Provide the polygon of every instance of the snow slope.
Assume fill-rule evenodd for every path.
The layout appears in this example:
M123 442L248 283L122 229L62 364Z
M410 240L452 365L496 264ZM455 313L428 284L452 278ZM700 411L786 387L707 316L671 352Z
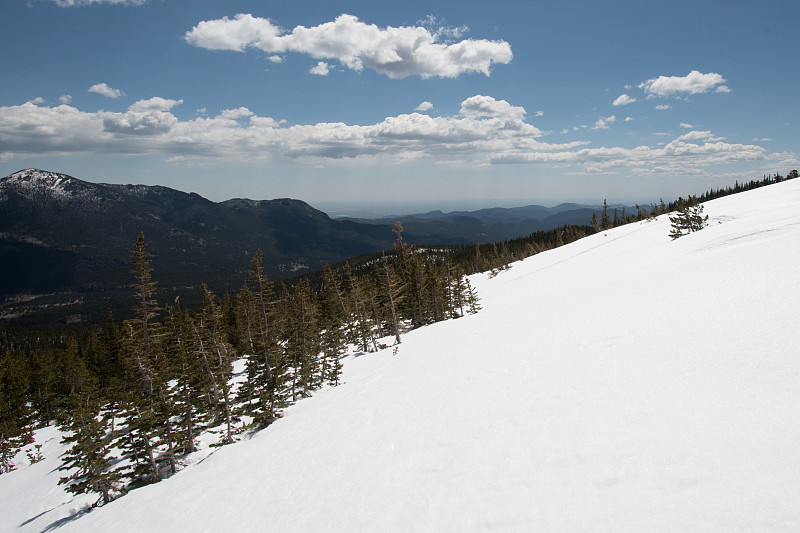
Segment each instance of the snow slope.
M688 531L799 531L800 525L800 179L706 203L709 228L671 242L668 218L621 227L530 258L494 278L474 277L484 308L480 313L405 334L400 348L346 359L344 385L323 391L289 409L285 417L251 439L221 449L169 480L134 492L86 515L60 521L71 509L46 493L53 486L31 481L36 464L0 477L0 528L12 531Z

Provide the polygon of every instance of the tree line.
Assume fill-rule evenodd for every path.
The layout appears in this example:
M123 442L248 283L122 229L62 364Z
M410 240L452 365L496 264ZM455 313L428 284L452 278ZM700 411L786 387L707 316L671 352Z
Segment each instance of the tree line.
M0 329L0 473L14 469L13 459L20 448L30 443L34 427L55 423L65 430L68 451L63 458L65 490L76 493L97 492L99 502L107 502L122 491L158 481L178 471L183 457L197 449L198 438L204 431L216 435L216 446L233 442L242 431L263 429L279 417L287 406L324 385L339 384L342 358L350 345L367 353L401 342L401 332L479 311L479 297L450 254L419 249L404 242L402 224L395 224L396 243L393 250L354 270L347 262L338 268L327 266L320 272L320 282L313 288L308 278L276 285L265 275L261 251L254 252L247 277L237 294L218 297L204 284L200 286L202 302L197 309L187 309L178 299L167 304L157 301L154 269L143 233L132 250L133 316L118 322L109 310L105 323L78 330L33 329L10 326Z

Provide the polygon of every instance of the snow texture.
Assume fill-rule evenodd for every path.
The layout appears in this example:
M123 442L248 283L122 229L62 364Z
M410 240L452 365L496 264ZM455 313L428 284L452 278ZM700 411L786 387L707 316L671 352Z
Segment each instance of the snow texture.
M668 217L616 228L525 260L494 278L474 276L484 309L478 314L416 330L404 336L400 349L347 357L342 386L324 390L288 409L284 417L251 439L223 447L164 482L138 490L88 514L73 514L89 500L73 500L56 485L57 447L44 431L46 460L0 476L0 530L13 531L453 531L800 531L800 327L800 179L705 203L710 227L671 242Z

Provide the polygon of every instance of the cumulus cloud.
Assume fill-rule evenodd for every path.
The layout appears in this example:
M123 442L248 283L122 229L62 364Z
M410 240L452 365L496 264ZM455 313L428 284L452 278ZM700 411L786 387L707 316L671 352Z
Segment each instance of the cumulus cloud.
M630 104L636 102L636 98L632 98L627 94L623 93L614 100L612 104L614 106L622 106Z
M171 100L157 97L138 101L131 105L125 113L108 113L103 118L103 132L130 135L154 135L166 133L179 121L169 110L173 107L182 103L182 100Z
M736 162L763 160L767 155L765 149L755 145L732 144L721 142L708 132L698 132L702 134L689 137L683 136L657 147L643 146L632 148L615 147L585 148L558 151L492 155L489 160L493 163L546 163L564 165L578 165L587 173L601 173L625 170L638 175L664 174L669 175L708 175L707 167Z
M616 122L616 115L612 115L607 117L602 117L596 121L595 125L591 128L594 130L605 129L609 129L612 123Z
M424 101L418 105L415 109L415 111L425 112L430 110L434 107L432 103L428 101Z
M717 73L710 73L704 74L696 70L692 70L688 75L682 77L678 76L661 76L653 78L641 83L638 87L644 90L649 95L665 97L681 93L696 94L708 92L709 90L714 89L718 92L731 92L727 86L723 85L726 81L724 77Z
M476 118L483 117L488 117L506 120L512 122L520 122L524 119L526 112L524 108L519 106L514 106L503 100L496 100L491 96L476 95L463 101L461 105L461 114L466 117Z
M693 131L682 135L677 137L676 141L691 141L700 140L708 142L714 142L721 141L725 140L724 137L717 137L713 135L710 131L706 130L707 131Z
M329 64L327 62L319 61L316 65L310 68L309 71L312 74L322 76L326 76L329 74L330 70Z
M28 103L36 105L39 105L45 103L45 100L41 97L36 97L28 101Z
M510 45L504 41L466 39L455 42L442 42L443 34L422 26L380 28L376 25L363 23L355 16L342 14L333 21L311 27L297 26L290 33L268 19L255 17L249 14L239 14L234 17L202 21L185 33L185 40L191 45L212 50L244 51L249 48L255 48L270 54L280 54L290 52L302 53L321 60L336 60L346 68L360 72L366 67L394 79L417 75L423 78L440 77L454 78L464 73L482 73L488 76L493 63L509 63L513 57ZM447 36L456 35L450 31Z
M0 160L51 155L160 155L170 161L192 161L208 159L243 161L266 161L312 165L334 161L352 160L399 163L426 158L435 162L463 161L472 164L553 164L578 167L584 172L626 171L635 174L704 174L708 167L739 161L774 160L762 146L730 143L708 131L688 131L663 144L630 148L616 146L588 147L589 142L549 143L543 141L544 133L527 120L525 108L485 95L477 95L463 100L458 114L450 116L432 116L416 112L387 117L373 124L318 123L289 125L283 120L257 115L246 107L223 110L212 116L204 114L182 121L171 111L183 101L158 97L136 101L123 112L86 112L66 104L51 106L29 103L13 106L0 106ZM606 125L612 123L611 117L600 118ZM796 156L784 153L782 161Z
M104 82L102 82L91 86L88 90L88 92L96 93L107 97L116 99L124 95L122 91L117 89L113 89Z
M71 103L72 99L72 96L70 95L63 95L59 97L59 102L63 104L67 104Z
M681 122L679 126L682 128L686 129L690 129L694 127L692 124Z
M655 108L657 110L666 110L671 109L671 105L667 104L658 104L660 105L656 105Z

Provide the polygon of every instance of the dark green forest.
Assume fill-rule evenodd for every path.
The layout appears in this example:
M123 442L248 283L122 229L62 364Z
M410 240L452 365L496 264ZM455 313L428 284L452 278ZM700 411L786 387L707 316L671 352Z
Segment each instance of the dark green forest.
M339 385L342 359L351 346L364 354L400 344L402 332L480 311L480 300L466 276L483 271L495 276L518 260L623 224L651 219L686 205L686 200L637 207L637 213L604 210L584 226L566 226L495 244L419 247L405 242L400 221L394 226L395 242L393 250L360 256L281 283L273 283L264 272L260 250L251 258L247 275L237 293L216 295L203 284L194 298L202 303L190 309L179 300L157 301L158 265L153 263L144 233L131 246L130 315L119 318L108 312L105 322L89 326L36 327L0 322L0 474L13 470L16 452L32 443L34 428L54 423L66 431L69 451L63 458L65 489L75 493L95 492L101 504L137 486L157 482L179 471L183 457L196 450L200 433L212 432L218 445L230 444L246 432L262 429L278 418L287 406L325 385ZM797 177L797 170L784 177L778 175L688 197L694 204ZM38 455L29 452L28 461L35 462Z

